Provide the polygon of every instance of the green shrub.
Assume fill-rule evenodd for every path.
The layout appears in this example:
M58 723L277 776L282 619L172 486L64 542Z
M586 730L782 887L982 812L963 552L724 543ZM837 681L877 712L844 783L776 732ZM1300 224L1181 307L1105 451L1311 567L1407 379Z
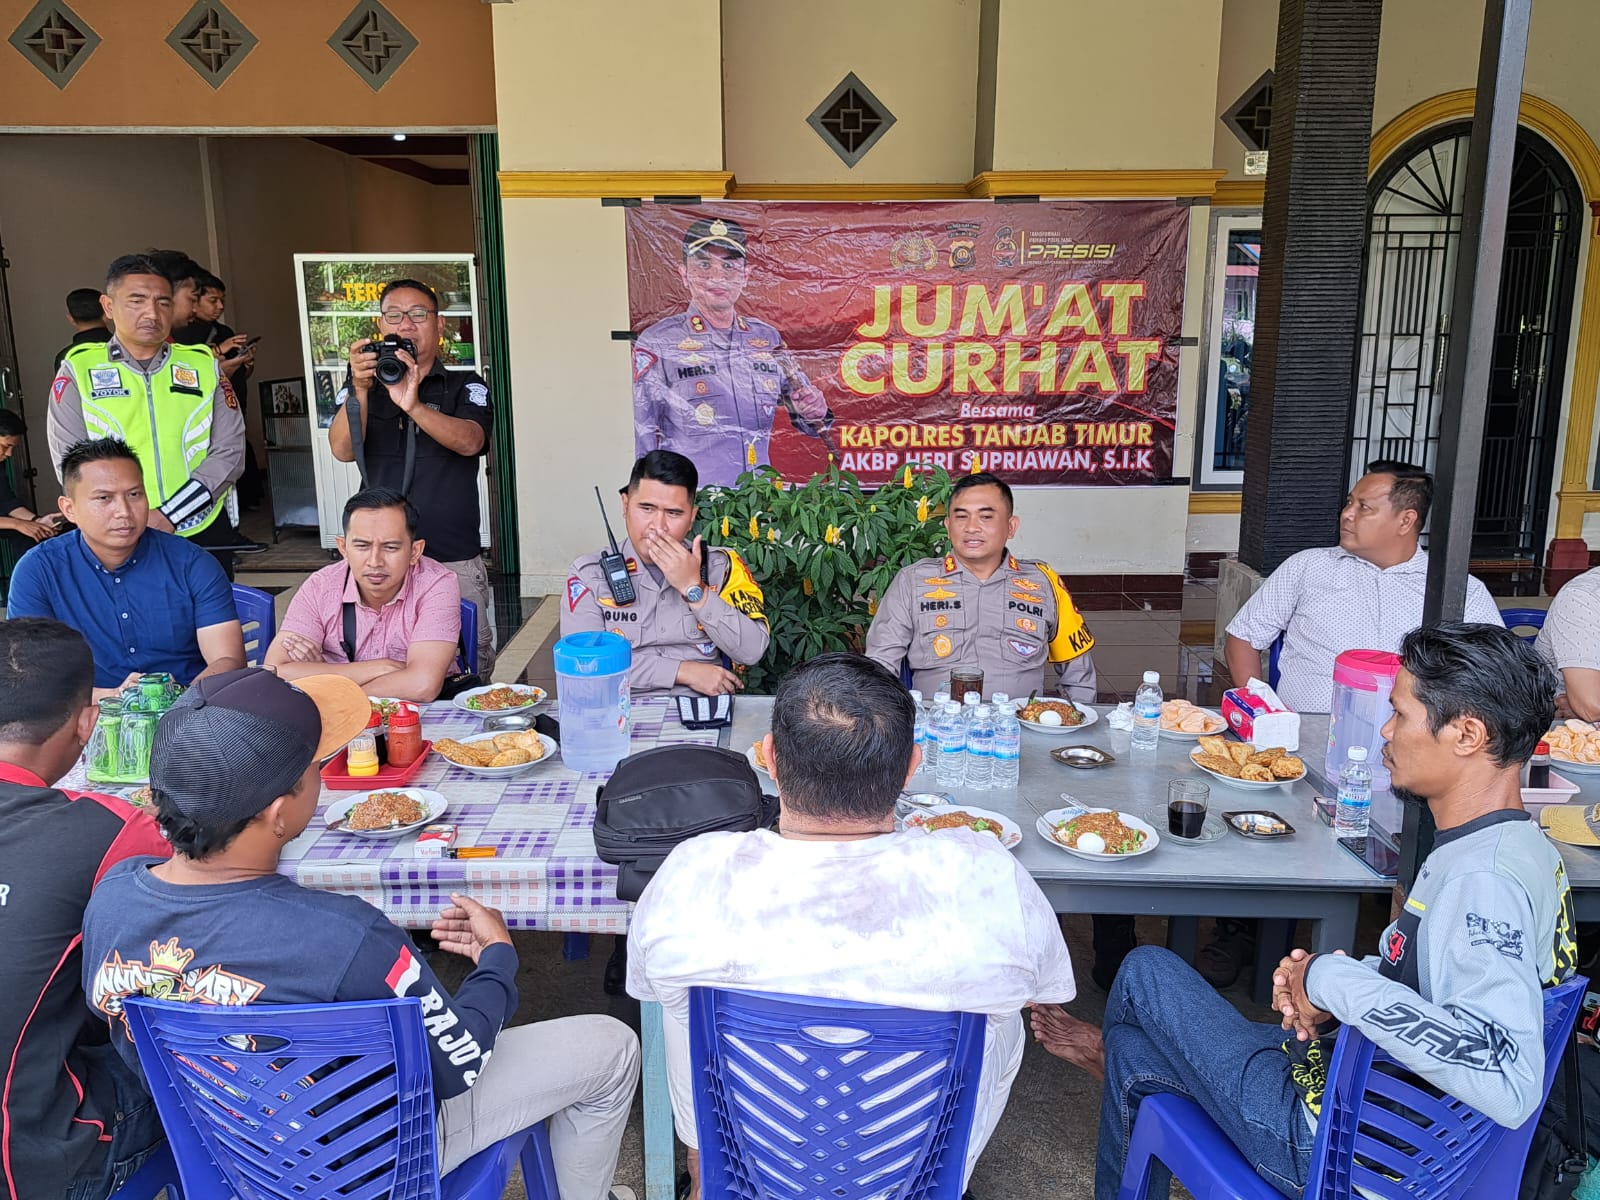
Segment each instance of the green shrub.
M744 672L748 691L768 693L792 666L829 650L861 651L876 604L900 569L917 559L944 553L948 545L941 517L951 489L951 478L943 468L905 468L892 482L868 493L853 474L832 465L803 485L784 485L770 466L741 475L733 488L703 490L699 498L700 532L708 544L728 546L740 553L764 592L773 641L765 658Z

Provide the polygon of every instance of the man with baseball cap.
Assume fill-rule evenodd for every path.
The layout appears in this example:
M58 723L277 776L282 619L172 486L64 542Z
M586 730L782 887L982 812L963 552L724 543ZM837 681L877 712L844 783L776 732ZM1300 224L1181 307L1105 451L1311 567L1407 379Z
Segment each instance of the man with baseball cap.
M319 792L318 766L365 726L371 707L359 684L339 676L313 676L290 683L263 669L243 669L199 680L159 722L150 779L159 827L173 846L172 860L131 859L108 873L89 903L84 924L84 986L90 1008L110 1022L113 1042L129 1066L139 1067L121 1010L126 995L218 1004L326 1003L413 995L422 1001L430 1041L441 1174L507 1134L549 1117L553 1156L562 1194L568 1200L605 1200L638 1075L638 1044L632 1032L609 1016L586 1015L504 1029L517 1010L516 955L502 916L459 893L431 927L440 948L468 957L476 967L451 997L404 932L361 899L303 888L278 872L280 850L315 817Z
M807 436L822 437L834 419L823 396L793 361L776 327L734 310L746 284L746 233L735 220L707 217L693 222L684 233L681 275L690 299L687 311L649 325L635 341L633 355L636 456L662 447L693 458L705 485L731 486L743 472L768 464L774 414L782 403L796 428Z

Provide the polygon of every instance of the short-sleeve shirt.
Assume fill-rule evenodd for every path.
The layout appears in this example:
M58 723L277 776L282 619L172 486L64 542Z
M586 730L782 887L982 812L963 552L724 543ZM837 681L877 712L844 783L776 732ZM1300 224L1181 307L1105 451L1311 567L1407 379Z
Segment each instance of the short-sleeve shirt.
M419 400L442 415L473 421L484 429L484 448L476 455L463 455L439 444L423 430L417 428L414 473L408 490L403 487L406 442L411 420L394 404L384 384L375 381L367 395L368 411L363 443L369 486L407 491L420 515L420 535L425 541L425 555L439 562L455 562L480 557L481 548L478 482L479 458L486 451L493 424L488 385L476 372L450 371L437 361L419 384ZM348 380L338 395L341 407L348 397Z
M1330 712L1334 663L1339 654L1356 649L1398 652L1402 638L1422 623L1428 566L1428 554L1419 548L1409 560L1385 569L1336 546L1305 550L1290 557L1274 571L1228 625L1227 633L1263 650L1284 633L1277 692L1288 707L1302 713ZM1464 613L1466 621L1504 625L1498 608L1481 581L1468 577Z
M1536 639L1535 648L1558 671L1570 668L1600 670L1600 567L1575 577L1559 589L1551 603L1544 623Z
M421 641L457 642L461 634L459 580L450 569L424 556L412 567L395 598L376 611L361 602L356 581L345 563L339 562L320 569L305 580L289 604L279 632L292 632L320 643L326 663L349 663L343 642L343 603L355 603L356 631L354 662L388 659L407 663L410 644Z
M90 645L95 665L95 687L117 687L131 673L169 673L182 684L190 683L207 665L198 643L197 630L238 620L230 583L213 556L180 536L146 529L126 563L108 570L89 548L79 530L39 543L22 556L13 572L7 612L10 617L51 617L79 631Z

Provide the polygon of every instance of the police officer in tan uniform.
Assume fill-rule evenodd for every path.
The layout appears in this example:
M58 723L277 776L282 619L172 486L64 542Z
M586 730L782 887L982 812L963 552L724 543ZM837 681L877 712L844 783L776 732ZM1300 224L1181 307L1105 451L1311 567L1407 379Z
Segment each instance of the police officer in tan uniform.
M1091 652L1094 640L1059 576L1045 563L1014 557L1006 546L1018 528L1009 485L990 473L966 475L956 483L947 506L946 525L952 548L947 557L923 559L900 571L880 602L866 639L866 654L897 673L904 658L912 669L912 687L930 696L948 684L951 671L963 667L983 670L986 695L999 691L1021 699L1039 690L1047 664L1056 677L1051 687L1067 698L1093 703L1098 684Z
M572 569L561 614L561 634L608 629L625 636L634 646L629 685L634 695L671 693L732 694L743 682L722 661L750 666L765 654L770 638L762 593L740 557L730 549L703 546L699 536L686 540L696 517L697 470L693 461L673 451L653 450L637 460L622 498L627 535L621 548L637 598L625 604L613 597L596 554L577 560Z
M1091 652L1095 642L1059 576L1045 563L1012 556L1007 545L1018 529L1010 486L991 473L974 473L957 480L948 503L945 523L952 547L947 557L923 559L899 571L880 603L866 638L866 654L894 672L907 660L912 670L912 687L930 696L948 685L951 670L963 667L982 669L986 696L998 691L1022 699L1039 690L1047 667L1055 674L1055 690L1067 698L1088 703L1096 699L1097 679ZM1093 921L1095 960L1090 974L1107 992L1123 959L1136 943L1132 916L1095 914Z

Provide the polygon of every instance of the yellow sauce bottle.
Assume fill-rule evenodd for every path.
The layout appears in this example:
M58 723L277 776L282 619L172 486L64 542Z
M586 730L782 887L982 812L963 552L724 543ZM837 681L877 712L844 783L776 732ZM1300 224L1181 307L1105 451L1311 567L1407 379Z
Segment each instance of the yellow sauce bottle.
M370 730L365 730L347 744L347 773L352 776L372 776L377 774L380 766L377 752L375 734Z

